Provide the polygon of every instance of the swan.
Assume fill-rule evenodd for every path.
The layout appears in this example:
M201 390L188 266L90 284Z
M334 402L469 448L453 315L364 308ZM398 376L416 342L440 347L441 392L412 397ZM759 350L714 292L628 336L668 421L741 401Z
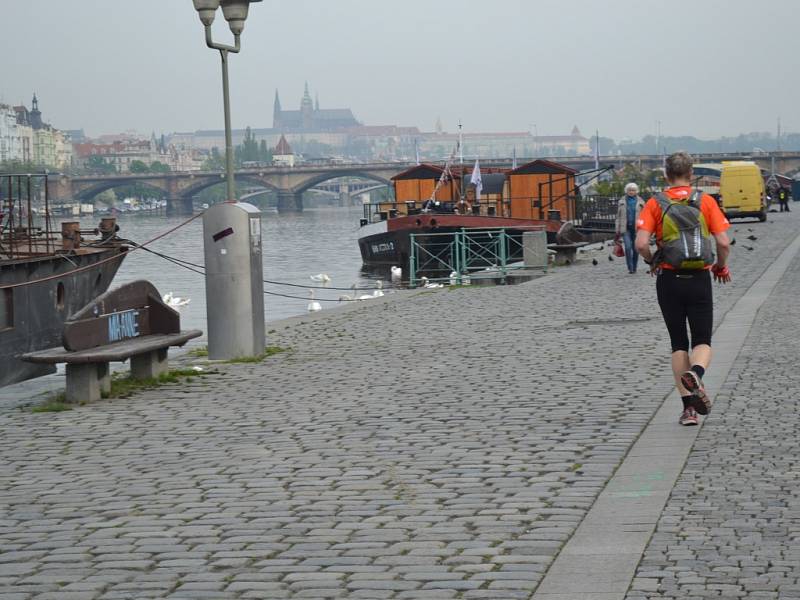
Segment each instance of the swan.
M314 294L313 289L308 289L310 302L307 307L308 312L316 312L322 310L321 304L317 301L314 300Z
M324 284L328 283L332 280L331 279L328 275L324 273L309 276L311 280L316 282L320 282Z
M162 297L162 301L171 308L178 310L180 307L185 306L190 303L191 299L187 298L183 298L174 296L172 292L169 292Z
M376 283L377 289L373 292L372 297L377 298L384 296L384 292L382 291L383 283L380 279Z
M442 288L445 286L440 283L434 283L430 282L426 276L423 276L420 280L423 288L428 289L433 289Z
M400 279L402 276L402 268L397 266L392 266L391 269L391 275L392 279Z

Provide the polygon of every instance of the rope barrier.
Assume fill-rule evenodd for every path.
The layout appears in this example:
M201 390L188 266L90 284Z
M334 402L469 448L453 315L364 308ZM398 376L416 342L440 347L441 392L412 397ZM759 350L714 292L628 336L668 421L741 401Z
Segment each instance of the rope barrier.
M61 273L37 279L12 284L0 285L0 289L11 289L23 287L52 280L68 277L74 274L95 268L100 265L116 260L120 260L128 254L136 250L144 247L172 233L203 215L204 211L201 212L172 228L158 235L142 244L137 244L130 250L124 252L120 252L114 256L99 260L91 264L80 267ZM62 255L66 258L68 255ZM57 254L53 256L61 256Z
M180 267L201 275L205 275L204 266L177 258L146 248L141 248L146 251L154 254ZM263 290L263 294L301 300L310 300L310 298ZM314 300L322 302L343 302L362 301L356 298L342 298L338 299L314 298ZM344 289L352 292L353 288L323 288L311 286L303 286L298 284L278 283L280 285L288 285L312 289L327 289L331 290ZM374 290L377 288L354 288L357 290ZM264 280L265 283L272 283L268 280Z

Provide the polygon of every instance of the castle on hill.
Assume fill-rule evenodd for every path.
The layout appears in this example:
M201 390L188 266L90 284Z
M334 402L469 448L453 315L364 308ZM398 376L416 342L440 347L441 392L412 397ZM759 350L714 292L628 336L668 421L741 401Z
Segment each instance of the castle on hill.
M320 109L318 94L313 102L306 82L303 98L300 103L299 110L282 110L278 89L275 93L273 112L273 130L290 133L303 133L334 132L361 126L349 108L339 109Z

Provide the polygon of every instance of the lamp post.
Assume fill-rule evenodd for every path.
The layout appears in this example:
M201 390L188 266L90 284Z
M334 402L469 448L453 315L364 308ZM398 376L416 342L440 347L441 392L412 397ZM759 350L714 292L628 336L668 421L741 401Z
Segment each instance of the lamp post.
M235 191L232 136L230 110L228 65L228 53L239 53L241 48L240 37L244 28L244 23L247 18L250 2L258 2L262 0L193 0L194 5L204 26L206 44L209 48L219 50L221 57L222 69L226 156L227 201L235 201ZM234 46L217 43L213 41L211 27L214 21L217 10L221 5L224 18L229 22L230 29L234 36Z
M251 204L236 202L229 92L228 54L240 52L240 39L251 3L262 0L192 0L204 26L206 45L220 52L222 67L224 115L225 124L227 201L210 207L203 215L204 248L206 279L206 300L209 359L229 359L263 354L265 346L262 252L260 212ZM213 42L211 28L217 11L220 7L234 37L234 46Z

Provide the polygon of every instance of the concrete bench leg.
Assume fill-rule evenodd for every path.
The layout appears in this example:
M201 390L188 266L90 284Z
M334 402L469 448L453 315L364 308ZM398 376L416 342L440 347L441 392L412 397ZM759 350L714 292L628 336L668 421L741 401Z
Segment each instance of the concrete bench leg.
M168 368L168 349L166 348L131 356L131 376L135 379L145 379L156 378L162 373L167 372Z
M557 251L555 256L554 263L559 266L563 266L569 264L575 263L576 249L571 249L563 250L563 249Z
M111 375L109 363L97 363L98 377L101 395L110 395L111 389Z
M100 399L102 391L110 390L110 376L108 363L68 364L66 366L66 401L71 403L92 402Z

